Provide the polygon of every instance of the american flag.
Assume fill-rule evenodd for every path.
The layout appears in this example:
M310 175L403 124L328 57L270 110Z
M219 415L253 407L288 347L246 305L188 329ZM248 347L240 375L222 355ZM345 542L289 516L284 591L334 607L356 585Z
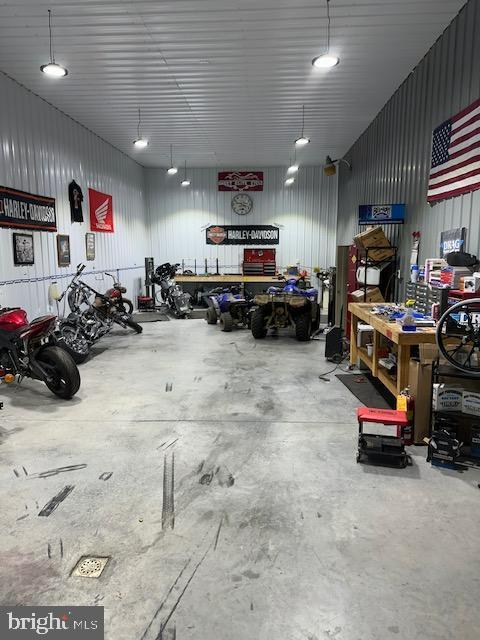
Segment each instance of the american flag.
M463 194L480 188L480 99L436 128L433 133L431 165L428 187L427 201L432 202Z

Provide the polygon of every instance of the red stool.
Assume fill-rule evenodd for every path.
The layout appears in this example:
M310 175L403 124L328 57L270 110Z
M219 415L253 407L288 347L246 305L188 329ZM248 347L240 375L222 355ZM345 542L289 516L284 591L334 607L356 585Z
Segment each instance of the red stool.
M357 417L359 428L359 436L357 458L357 462L362 462L365 455L371 461L376 458L383 464L388 461L398 466L404 467L408 465L410 460L405 451L404 446L403 431L409 424L407 413L403 411L390 410L362 407L357 409ZM383 425L395 428L395 435L368 433L368 425Z

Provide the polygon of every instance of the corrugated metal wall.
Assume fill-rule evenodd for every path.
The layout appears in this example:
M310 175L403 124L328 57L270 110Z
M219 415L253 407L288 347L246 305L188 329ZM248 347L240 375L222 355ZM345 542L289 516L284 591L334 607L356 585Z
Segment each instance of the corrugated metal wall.
M420 260L439 255L440 231L461 226L467 227L467 250L478 254L480 250L480 191L451 199L432 206L427 203L426 198L433 129L447 119L480 97L480 0L470 0L413 72L405 81L364 133L345 156L353 165L352 172L342 165L339 180L338 239L339 244L349 244L357 230L358 205L363 204L406 202L408 221L403 230L402 263L404 276L409 268L410 234L418 229L422 232Z
M187 171L192 183L190 188L181 188L179 176L167 176L165 170L146 169L146 181L151 233L152 254L157 261L186 261L190 266L196 258L200 274L204 269L204 259L208 257L209 263L213 268L215 258L219 259L220 267L229 272L238 272L243 254L243 246L217 246L207 245L203 228L211 224L280 224L280 243L277 247L277 264L283 266L298 262L310 268L317 266L326 267L334 264L336 239L337 178L325 178L321 167L301 167L293 186L284 187L286 168L263 168L265 183L264 192L250 192L254 202L253 212L244 217L236 215L231 208L232 192L219 192L217 186L217 170L212 168L194 169Z
M34 232L35 252L35 266L14 266L13 259L12 234L15 230L0 228L0 302L1 306L22 305L32 316L44 313L48 308L47 291L51 281L28 282L29 279L71 273L74 265L85 260L85 233L90 231L89 222L71 224L68 196L68 185L73 178L81 186L84 196L84 219L88 221L88 186L113 195L115 234L96 233L96 260L87 264L88 271L123 268L120 274L132 298L139 289L143 273L144 257L147 253L146 209L143 170L141 166L47 103L4 75L0 73L0 185L56 198L58 233L70 235L72 266L64 269L57 266L56 233ZM92 284L102 291L107 288L108 280L100 281L89 275ZM64 277L58 284L62 286L69 281ZM15 279L15 284L1 284Z

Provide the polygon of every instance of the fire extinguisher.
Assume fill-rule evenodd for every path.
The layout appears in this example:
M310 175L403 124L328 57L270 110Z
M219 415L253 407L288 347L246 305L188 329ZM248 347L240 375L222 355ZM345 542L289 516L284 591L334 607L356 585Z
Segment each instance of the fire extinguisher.
M403 427L402 437L405 445L408 446L413 444L413 433L414 411L414 398L410 394L410 390L408 387L401 391L397 398L396 407L398 411L403 411L407 413L409 424Z

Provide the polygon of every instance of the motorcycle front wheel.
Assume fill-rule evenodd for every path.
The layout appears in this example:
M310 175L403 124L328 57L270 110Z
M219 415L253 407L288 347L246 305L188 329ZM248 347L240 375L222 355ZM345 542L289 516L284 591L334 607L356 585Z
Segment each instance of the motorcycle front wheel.
M126 321L127 326L128 326L133 329L138 334L142 333L143 331L143 327L139 324L131 319L130 319Z
M77 367L71 356L64 350L56 345L43 348L37 356L37 360L50 376L51 380L44 380L45 384L54 394L63 399L71 399L77 392L80 387L80 375Z

